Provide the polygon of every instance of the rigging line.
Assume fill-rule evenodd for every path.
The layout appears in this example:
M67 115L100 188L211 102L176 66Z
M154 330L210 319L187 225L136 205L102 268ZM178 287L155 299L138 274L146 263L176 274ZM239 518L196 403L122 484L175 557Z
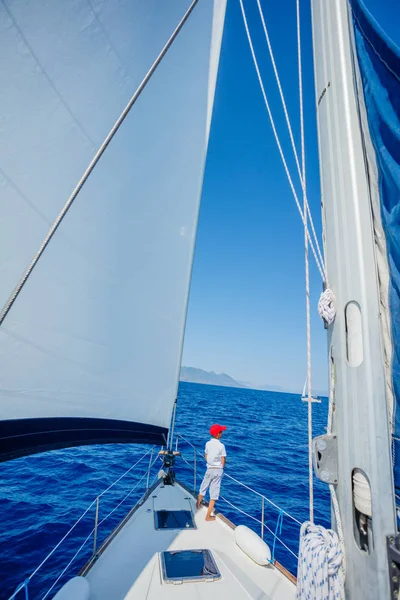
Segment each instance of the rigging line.
M265 36L276 81L279 92L284 113L293 151L298 173L303 190L307 198L306 189L305 173L300 167L299 160L287 107L280 79L266 23L260 0L257 0L258 8ZM324 260L320 248L314 225L310 207L307 199L306 206L317 251L322 266L324 266ZM303 106L302 83L301 81L300 102L300 107L301 119L303 114ZM304 165L304 136L302 139L302 165ZM301 65L299 62L299 77L301 74ZM300 42L297 46L299 51ZM326 272L324 268L325 276Z
M59 541L45 558L31 574L28 579L31 580L41 568L54 553L60 546L78 524L88 512L92 508L96 501L96 499L92 501L92 502L67 532Z
M280 512L294 521L301 526L302 524L299 520L281 508L272 501L267 497L248 486L237 479L236 479L227 473L224 472L224 478L227 478L235 482L246 489L268 502L271 505ZM180 457L193 471L195 467L185 459L181 453ZM195 449L195 447L182 436L179 434L180 437ZM204 459L202 453L196 450L197 453Z
M298 555L293 552L282 540L277 534L277 532L275 532L265 523L263 524L262 521L251 515L232 503L223 496L221 494L220 498L229 505L236 510L246 516L260 524L262 524L271 534L275 538L298 560Z
M195 7L199 0L193 0L175 29L140 84L113 126L93 158L58 216L52 225L41 245L7 301L0 314L0 326L2 324L12 306L52 238L71 206L112 140L154 73L184 25Z
M314 503L313 480L312 421L312 382L311 378L312 372L311 339L310 289L309 274L309 256L308 233L307 197L306 190L306 178L305 155L304 131L303 94L302 75L301 42L300 1L296 0L297 41L298 63L299 96L300 116L301 150L302 185L303 195L304 223L304 240L305 270L306 314L307 346L307 363L308 429L309 494L309 518L312 523L314 522Z
M147 475L147 468L142 476L135 484L125 496L97 525L98 528L114 513L137 488ZM153 463L151 466L155 465Z
M273 132L289 184L291 189L301 218L304 226L305 218L293 183L276 128L262 80L257 59L255 55L254 47L249 29L246 15L243 3L243 0L239 0L241 8L243 20L249 45L261 90L267 110ZM324 265L321 266L320 262L315 250L313 242L308 231L308 237L315 261L323 281L324 283L326 280Z
M329 484L330 493L332 506L335 517L336 528L342 551L343 558L341 568L344 581L346 574L346 561L345 544L340 509L334 484ZM335 400L335 383L336 367L334 362L331 358L330 371L329 405L328 411L327 430L328 435L332 435L333 419L333 415Z
M34 576L42 567L53 554L60 546L73 530L76 526L83 518L93 506L96 502L97 498L100 498L135 467L144 458L151 452L151 447L141 458L118 478L107 488L102 492L91 503L72 526L68 531L54 547L50 552L42 561L29 577L31 580Z
M68 569L81 551L83 549L87 542L94 533L95 529L92 529L92 530L86 538L82 544L71 559L63 570L43 597L42 600L44 600L48 597L50 593L54 588L58 582Z
M131 471L154 449L153 445L146 453L142 455L140 459L136 462L127 470L110 485L98 495L99 500L102 496L103 496Z
M298 68L299 94L300 125L301 141L301 164L302 170L301 174L304 204L308 206L307 196L306 175L305 152L304 118L303 95L302 63L301 46L301 27L300 4L299 0L296 0L297 35ZM310 223L312 223L312 218L309 210ZM305 213L306 221L307 226L307 216ZM316 247L319 249L318 242ZM320 254L322 264L323 260Z

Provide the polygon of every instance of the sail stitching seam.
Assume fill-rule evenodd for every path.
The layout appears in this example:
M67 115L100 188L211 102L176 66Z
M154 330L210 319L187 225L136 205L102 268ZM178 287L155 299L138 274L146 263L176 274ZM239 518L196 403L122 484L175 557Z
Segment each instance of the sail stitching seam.
M84 185L122 124L154 73L175 39L195 7L199 0L193 0L189 7L143 79L103 142L80 179L60 213L53 223L42 243L25 272L23 274L0 313L0 327L19 294L55 233L67 213Z

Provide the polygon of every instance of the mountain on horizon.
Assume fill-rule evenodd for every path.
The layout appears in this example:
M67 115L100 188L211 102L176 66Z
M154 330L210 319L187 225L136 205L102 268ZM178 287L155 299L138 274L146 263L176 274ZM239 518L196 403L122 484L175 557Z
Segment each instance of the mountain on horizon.
M248 387L237 381L225 373L216 373L213 371L209 372L198 368L181 366L180 381L220 386L241 388Z
M259 385L244 381L236 380L226 373L217 373L213 371L209 372L199 368L182 366L180 374L180 381L187 382L226 387L231 387L251 389L256 390L295 394L301 394L301 391L297 391L292 389L287 389L283 387L272 384ZM314 394L321 396L328 396L327 392L322 390L313 390Z

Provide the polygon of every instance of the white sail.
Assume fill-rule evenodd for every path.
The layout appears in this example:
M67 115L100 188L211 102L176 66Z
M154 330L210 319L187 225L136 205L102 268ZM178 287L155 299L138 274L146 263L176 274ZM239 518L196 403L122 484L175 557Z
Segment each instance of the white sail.
M308 381L307 376L304 383L302 394L301 397L302 401L307 402L308 402L308 398L307 385ZM311 402L314 403L321 403L321 399L317 396L313 396L311 393Z
M208 0L198 3L140 97L85 184L16 299L0 328L0 458L73 444L114 441L162 441L166 435L176 395L197 219L221 42L226 0ZM108 0L70 0L59 2L9 0L0 9L1 118L0 175L1 194L0 245L0 308L6 303L85 169L189 6L189 0Z

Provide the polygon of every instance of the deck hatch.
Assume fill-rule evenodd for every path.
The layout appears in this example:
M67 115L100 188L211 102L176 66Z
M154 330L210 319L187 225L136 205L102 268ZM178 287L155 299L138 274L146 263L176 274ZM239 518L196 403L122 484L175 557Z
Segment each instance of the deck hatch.
M192 512L189 510L157 510L155 513L155 530L162 530L167 529L172 530L193 529L197 529L194 521Z
M204 549L188 550L167 551L160 553L163 580L168 583L181 582L195 582L220 579L221 575L210 550Z

